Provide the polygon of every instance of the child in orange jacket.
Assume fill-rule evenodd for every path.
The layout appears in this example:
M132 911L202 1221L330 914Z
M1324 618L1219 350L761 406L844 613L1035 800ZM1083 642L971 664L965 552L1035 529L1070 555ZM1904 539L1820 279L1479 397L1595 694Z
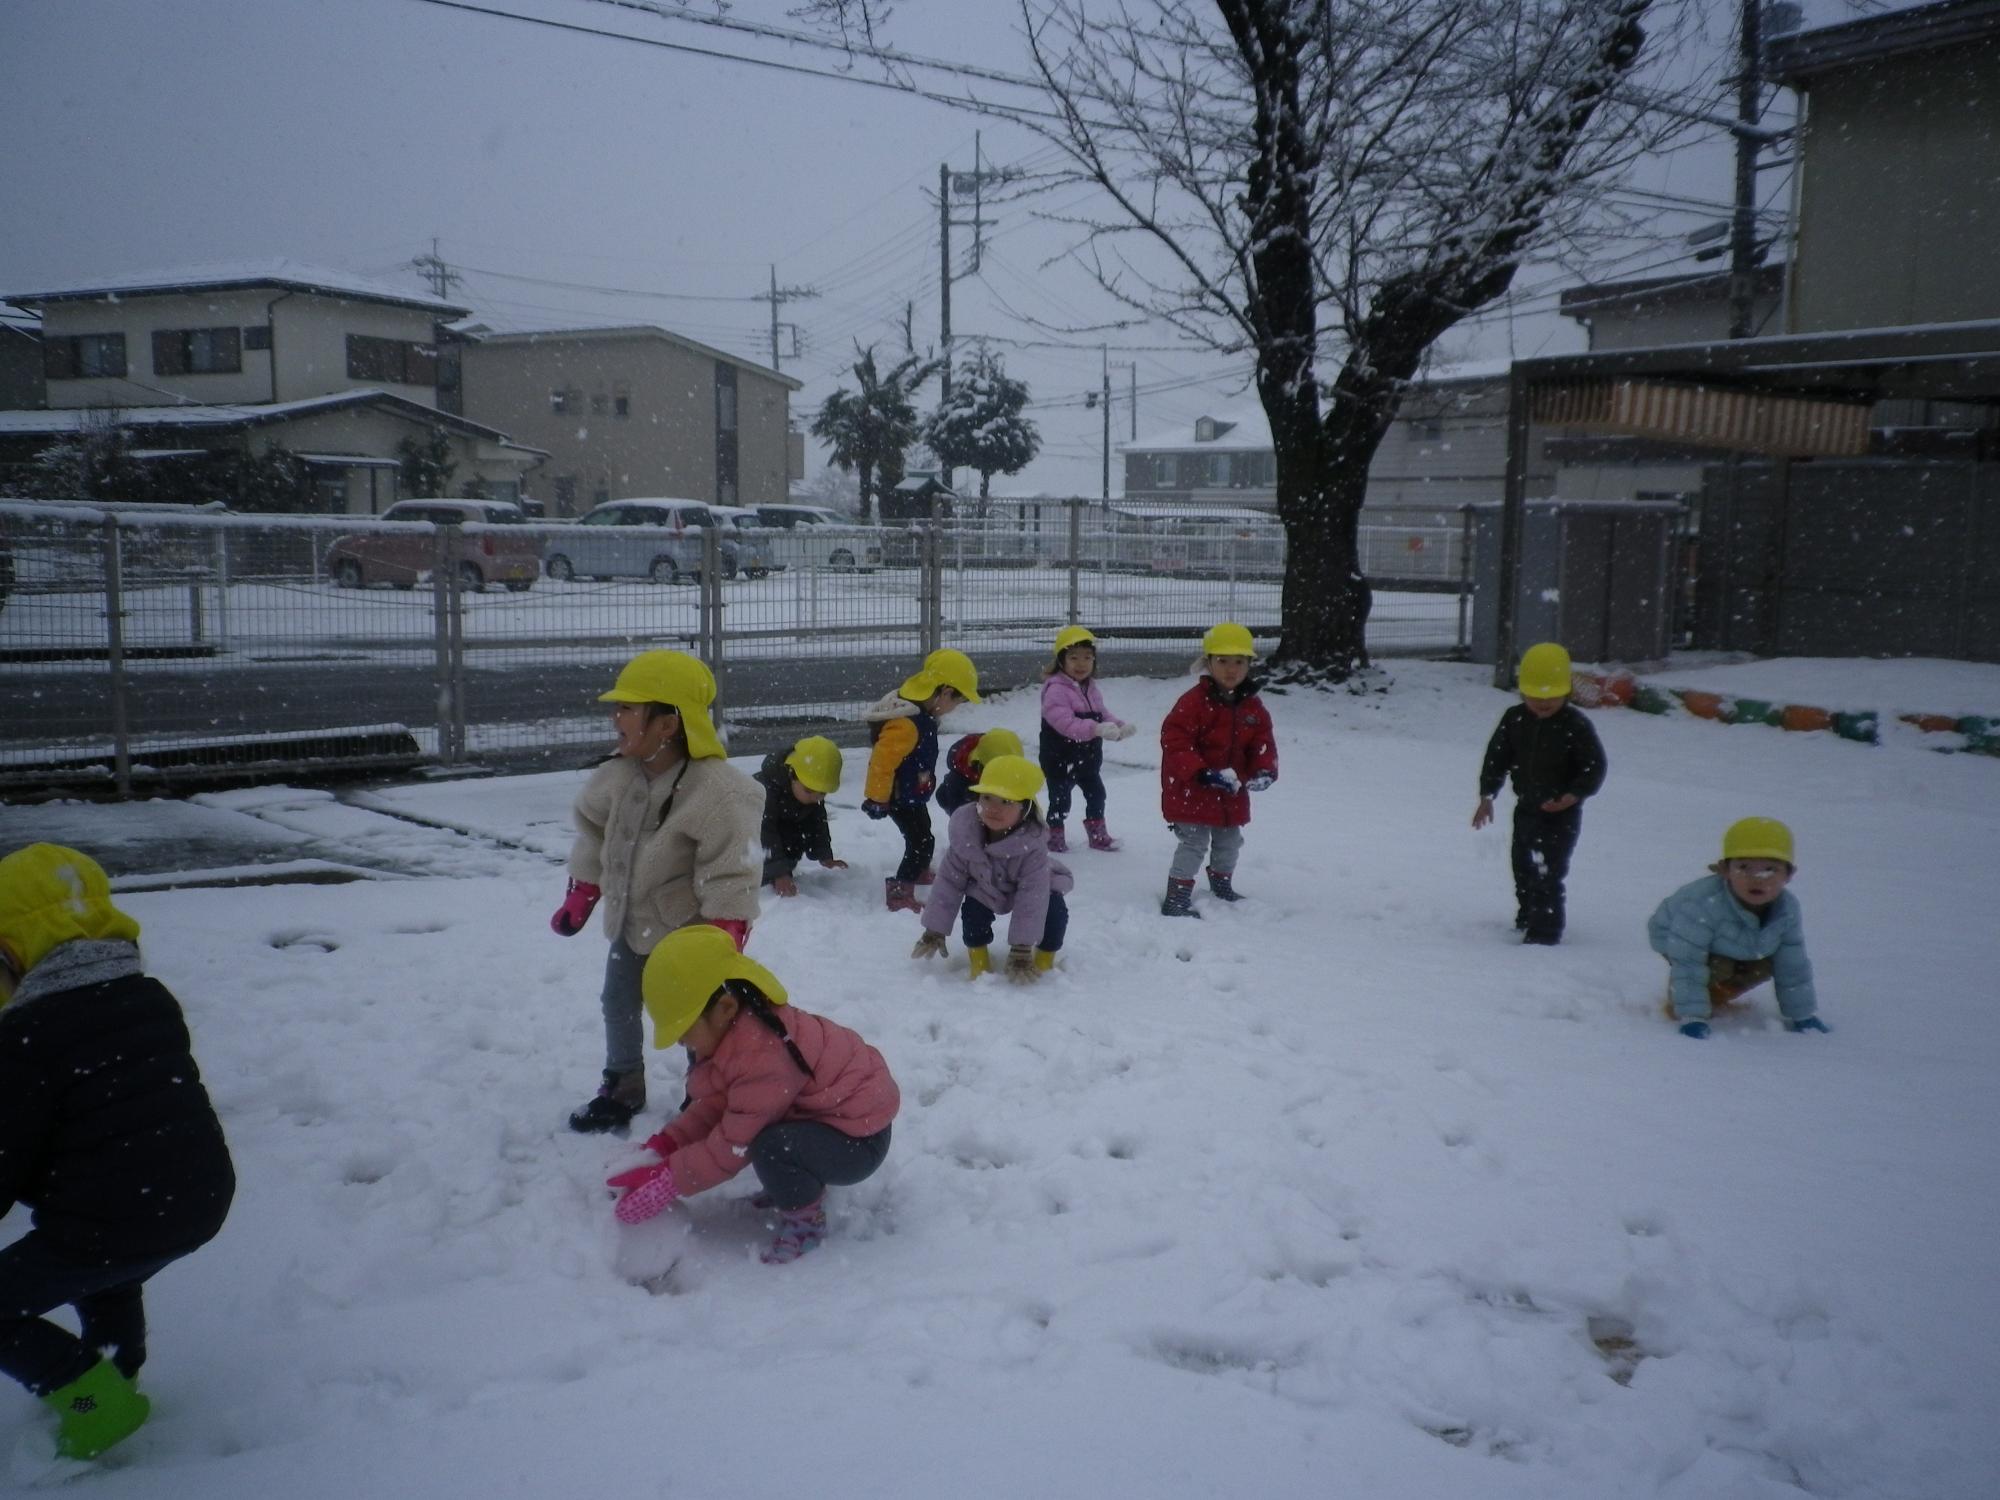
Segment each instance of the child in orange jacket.
M885 879L885 903L889 911L922 911L915 887L932 879L931 861L935 846L928 807L935 789L939 719L964 702L980 703L977 668L964 653L945 647L928 655L922 668L864 712L874 742L864 788L863 812L872 819L892 819L904 838L904 853L895 874Z

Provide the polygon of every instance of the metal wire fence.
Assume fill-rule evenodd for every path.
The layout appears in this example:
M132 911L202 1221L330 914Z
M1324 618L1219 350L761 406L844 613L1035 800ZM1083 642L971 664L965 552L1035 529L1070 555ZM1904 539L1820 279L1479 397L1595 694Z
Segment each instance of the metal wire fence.
M212 778L481 762L580 763L606 745L605 711L595 696L634 652L659 646L695 651L717 670L722 710L741 750L818 727L836 732L940 643L973 651L986 683L999 688L1036 682L1053 631L1078 620L1101 635L1119 671L1182 672L1205 627L1225 618L1276 635L1285 544L1275 525L1127 519L1094 503L1069 503L1050 526L994 518L893 528L819 526L758 536L710 528L406 522L0 502L0 683L10 707L0 723L0 791L65 786L133 791ZM1444 654L1465 647L1470 561L1461 532L1436 526L1362 532L1377 580L1370 649Z

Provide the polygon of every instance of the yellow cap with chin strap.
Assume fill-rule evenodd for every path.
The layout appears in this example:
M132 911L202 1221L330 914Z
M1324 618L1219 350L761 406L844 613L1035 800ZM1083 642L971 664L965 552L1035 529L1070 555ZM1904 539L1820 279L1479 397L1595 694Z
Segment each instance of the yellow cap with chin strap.
M767 968L739 952L731 935L712 925L697 922L666 935L648 956L642 975L642 1001L655 1026L654 1047L667 1048L680 1042L727 979L748 980L774 1007L787 1004L786 988Z
M713 726L710 710L716 695L716 682L708 667L697 658L679 651L657 650L640 653L622 668L612 689L600 695L598 701L635 704L656 703L673 708L679 716L687 739L689 759L725 757L725 750Z
M10 974L0 1005L12 996L14 984L61 944L87 940L137 942L140 925L111 903L108 876L93 859L70 847L38 842L0 859L0 974Z
M982 767L994 759L1004 756L1024 756L1024 748L1018 734L1007 728L995 728L983 732L969 754L968 759L973 765Z

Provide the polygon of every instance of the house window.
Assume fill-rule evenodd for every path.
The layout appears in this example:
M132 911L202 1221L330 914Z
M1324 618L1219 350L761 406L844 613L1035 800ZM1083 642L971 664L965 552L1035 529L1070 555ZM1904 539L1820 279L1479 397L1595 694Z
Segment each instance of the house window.
M614 387L612 401L614 416L621 418L629 418L630 412L630 401L629 388L621 384Z
M1171 488L1176 487L1178 479L1177 455L1161 454L1153 458L1153 481L1156 486Z
M351 334L346 337L348 378L355 380L435 386L437 382L437 351L433 345Z
M50 379L91 378L122 378L127 372L124 335L120 332L45 339L43 344L45 376Z
M718 364L716 370L716 401L717 427L719 431L734 432L737 427L737 399L736 370L730 366Z
M574 514L575 506L577 482L574 476L558 476L553 481L553 497L558 515L566 516Z
M272 331L269 325L248 325L241 330L241 348L246 351L269 351L272 346Z
M549 394L550 410L556 414L564 414L569 412L571 408L570 392L564 389L557 388L551 390Z
M241 335L235 326L195 329L155 330L152 335L153 368L156 374L164 376L211 373L236 373L241 371Z

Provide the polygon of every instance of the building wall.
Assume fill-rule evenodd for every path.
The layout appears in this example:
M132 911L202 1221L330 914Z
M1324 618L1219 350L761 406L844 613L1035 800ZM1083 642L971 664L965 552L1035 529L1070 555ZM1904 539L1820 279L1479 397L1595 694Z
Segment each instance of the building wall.
M1812 332L2000 317L2000 281L1991 272L2000 205L2000 43L1884 60L1812 80L1801 139L1801 171L1789 332Z
M435 342L432 314L419 310L265 288L48 304L44 311L44 339L111 333L124 335L126 370L124 378L56 378L46 383L51 408L163 405L180 398L207 404L255 404L336 393L363 385L384 389L428 405L436 405L436 386L405 382L361 381L348 378L346 336L351 333L423 344ZM229 327L238 329L240 370L232 372L161 374L155 369L154 332ZM245 347L268 325L275 351ZM278 361L274 385L272 360Z
M462 351L464 415L504 431L516 440L551 453L529 482L529 492L547 506L550 516L579 513L604 500L644 496L671 496L717 502L716 359L666 338L568 335L467 344ZM789 389L780 382L737 364L738 504L783 502L788 493Z
M425 441L429 431L424 424L366 406L306 415L289 421L250 429L244 441L249 451L258 452L278 444L296 453L396 459L400 442L407 438ZM492 482L517 482L527 455L504 457L484 439L447 430L451 459L456 466L450 489L457 495L474 479ZM395 472L358 468L348 470L344 508L353 513L376 513L398 498Z
M1729 308L1725 288L1714 297L1666 303L1608 303L1581 319L1588 331L1590 351L1595 352L1714 341L1729 337ZM1753 328L1764 335L1780 332L1782 297L1774 291L1761 291L1752 304Z

